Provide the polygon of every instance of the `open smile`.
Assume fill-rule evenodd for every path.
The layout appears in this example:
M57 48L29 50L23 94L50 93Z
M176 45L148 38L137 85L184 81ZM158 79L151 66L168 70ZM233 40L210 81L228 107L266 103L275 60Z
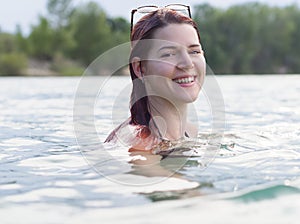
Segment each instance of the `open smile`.
M187 76L189 77L185 77L177 78L173 79L173 81L179 84L190 84L195 82L196 76Z

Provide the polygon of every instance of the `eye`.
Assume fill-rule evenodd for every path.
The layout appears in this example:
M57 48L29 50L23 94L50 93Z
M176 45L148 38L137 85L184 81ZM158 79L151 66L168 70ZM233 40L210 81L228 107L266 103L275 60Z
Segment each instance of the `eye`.
M162 58L166 58L171 57L176 55L176 52L166 52L162 53L160 57Z
M191 50L190 49L189 54L195 55L200 54L204 51L197 49L193 50Z

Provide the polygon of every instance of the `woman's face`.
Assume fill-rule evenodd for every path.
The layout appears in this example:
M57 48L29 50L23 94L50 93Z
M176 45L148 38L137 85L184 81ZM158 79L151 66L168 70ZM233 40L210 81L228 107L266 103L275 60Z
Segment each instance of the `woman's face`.
M146 61L142 63L142 69L144 73L145 82L148 94L159 96L175 103L189 103L195 101L197 98L204 80L204 78L206 71L206 63L201 45L198 38L197 33L193 26L186 24L170 24L167 26L156 30L153 37L155 40L151 47Z

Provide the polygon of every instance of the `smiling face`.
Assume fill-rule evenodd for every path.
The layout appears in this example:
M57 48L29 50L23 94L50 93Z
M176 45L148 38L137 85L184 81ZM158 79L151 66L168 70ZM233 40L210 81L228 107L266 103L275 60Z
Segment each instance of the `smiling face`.
M148 55L147 60L142 63L143 74L146 79L145 82L149 95L153 94L177 103L189 103L195 101L197 98L204 80L206 64L201 45L199 41L197 33L193 26L186 24L170 24L165 27L159 29L155 31L153 38L157 40L153 45Z

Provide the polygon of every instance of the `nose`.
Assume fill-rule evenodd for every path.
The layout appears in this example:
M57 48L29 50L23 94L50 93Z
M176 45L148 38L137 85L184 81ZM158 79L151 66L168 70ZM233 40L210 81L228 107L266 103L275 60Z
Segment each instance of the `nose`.
M194 65L193 61L190 55L187 51L182 51L180 55L178 60L177 67L183 70L191 69L195 66Z

